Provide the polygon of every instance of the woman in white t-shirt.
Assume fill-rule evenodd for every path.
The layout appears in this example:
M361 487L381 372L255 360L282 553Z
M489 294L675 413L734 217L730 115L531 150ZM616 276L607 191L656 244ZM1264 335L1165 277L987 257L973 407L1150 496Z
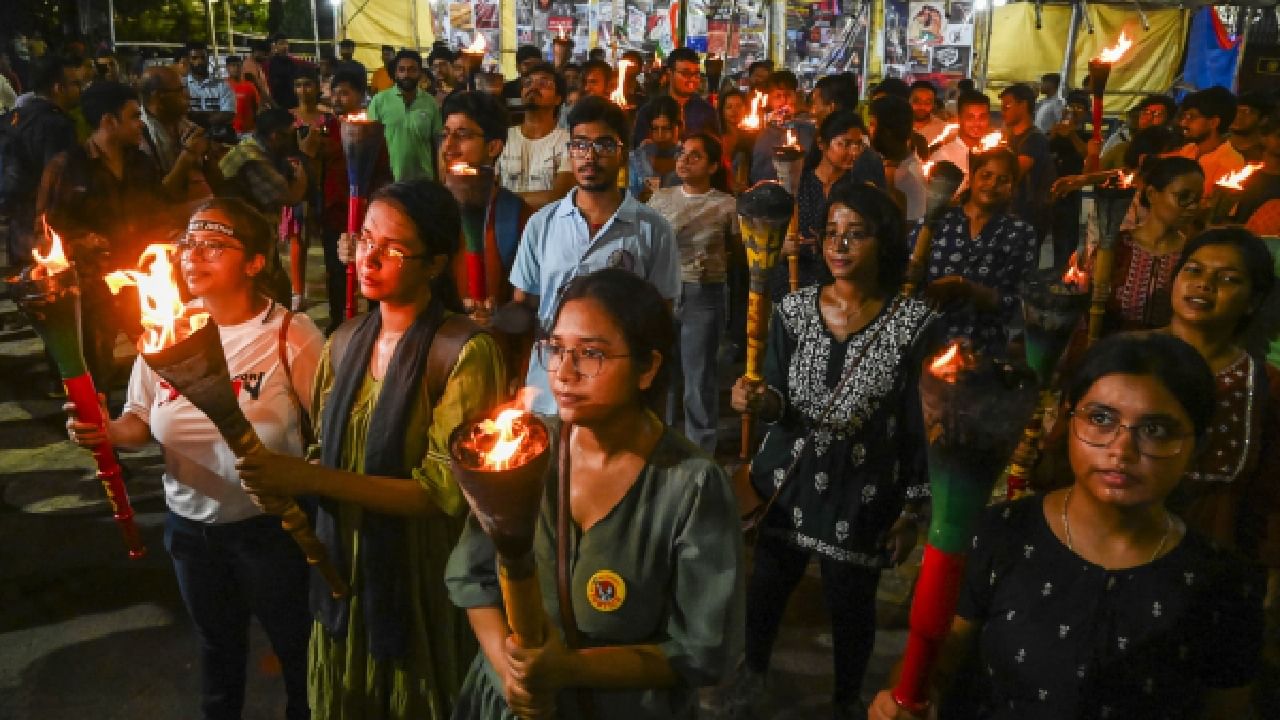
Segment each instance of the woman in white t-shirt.
M311 626L307 595L308 569L302 553L280 526L279 518L261 513L241 487L234 455L210 420L138 358L134 365L123 413L103 428L69 419L67 425L74 441L89 448L106 438L119 447L139 447L155 439L163 446L165 462L163 481L168 509L164 540L172 558L181 594L197 630L201 651L202 715L207 720L242 717L250 615L259 618L281 663L288 698L286 718L297 720L310 717L306 683L306 655ZM218 327L239 405L266 446L277 452L300 456L304 450L301 427L303 409L296 398L308 397L324 338L307 316L292 314L265 293L273 255L271 226L245 202L233 199L210 199L194 212L177 249L183 281Z

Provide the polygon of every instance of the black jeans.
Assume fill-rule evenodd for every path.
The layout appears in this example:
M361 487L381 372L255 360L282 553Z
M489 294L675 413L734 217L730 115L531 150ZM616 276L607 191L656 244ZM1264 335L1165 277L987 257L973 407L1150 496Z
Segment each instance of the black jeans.
M338 259L337 244L340 233L326 229L322 233L322 242L324 261L326 272L326 285L328 297L329 315L329 321L325 331L326 335L331 334L345 318L345 307L347 280L346 271L346 265Z
M839 705L859 699L863 677L875 642L875 602L879 571L836 561L819 555L823 594L832 619L835 691L833 700ZM765 673L790 595L803 577L811 553L797 549L772 535L762 534L754 550L753 570L747 588L746 666L755 673Z
M244 703L250 615L257 617L280 661L287 697L287 720L306 720L311 716L307 696L307 651L312 622L308 607L308 569L302 551L282 529L278 517L265 515L223 525L195 522L169 512L165 530L165 545L172 557L181 595L197 630L200 647L202 687L201 709L204 720L240 720Z

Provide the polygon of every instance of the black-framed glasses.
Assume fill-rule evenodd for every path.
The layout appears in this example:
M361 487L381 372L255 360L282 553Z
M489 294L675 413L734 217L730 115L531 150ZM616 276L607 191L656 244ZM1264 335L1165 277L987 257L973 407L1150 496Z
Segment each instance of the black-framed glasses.
M243 247L235 243L213 240L199 239L186 236L179 240L176 244L179 255L192 255L196 260L209 261L217 261L226 249L245 251Z
M862 230L848 230L842 233L828 231L822 238L823 244L832 248L838 252L848 252L853 246L863 244L875 240L875 236Z
M540 77L526 77L522 79L522 86L526 88L534 87L545 88L554 88L556 84L555 80L551 78L539 76Z
M1101 408L1082 409L1069 412L1074 434L1078 440L1094 447L1106 447L1112 443L1122 428L1127 430L1136 443L1138 451L1143 455L1159 459L1171 458L1181 453L1185 446L1185 440L1190 434L1179 428L1176 423L1166 420L1152 419L1130 424L1121 423L1113 411Z
M409 254L400 249L386 244L378 243L368 236L362 236L356 240L356 249L358 253L373 257L381 261L395 262L398 268L402 268L405 261L426 258L427 254Z
M548 340L540 340L535 345L539 363L550 375L559 372L566 357L572 357L574 368L578 374L586 378L593 378L600 373L606 360L631 356L627 354L608 354L598 348L568 348L558 343Z
M606 138L592 141L581 139L572 140L567 143L567 148L571 155L581 158L587 157L592 149L599 157L611 157L617 154L622 146L617 140Z

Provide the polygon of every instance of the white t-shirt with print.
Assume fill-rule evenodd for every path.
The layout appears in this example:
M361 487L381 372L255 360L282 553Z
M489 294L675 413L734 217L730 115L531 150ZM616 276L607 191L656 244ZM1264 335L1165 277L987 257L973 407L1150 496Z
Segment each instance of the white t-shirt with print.
M567 145L571 137L567 129L558 127L544 137L536 140L530 140L525 137L520 126L509 128L507 141L498 162L496 171L501 185L510 191L519 193L548 191L552 188L556 174L560 172L573 172Z
M149 424L152 436L163 446L165 466L163 482L167 504L175 514L197 522L229 523L261 514L240 486L234 455L209 418L163 380L139 356L133 368L124 408ZM310 402L312 383L324 344L324 337L308 317L296 313L291 320L286 341L292 378L287 378L279 358L280 326L286 312L272 302L266 309L248 322L219 328L233 387L242 410L267 448L284 454L300 456L304 450L300 436L298 407L284 384L290 381L303 404Z

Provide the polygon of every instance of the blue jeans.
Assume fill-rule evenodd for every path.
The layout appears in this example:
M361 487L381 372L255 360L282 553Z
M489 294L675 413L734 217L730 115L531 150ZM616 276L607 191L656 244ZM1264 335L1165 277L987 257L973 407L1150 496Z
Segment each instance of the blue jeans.
M710 455L715 456L719 403L717 368L719 338L725 327L726 304L726 288L724 283L686 283L682 283L682 291L677 312L679 320L680 371L683 376L684 430L687 437Z
M165 546L172 558L181 595L197 630L201 656L202 714L205 720L240 720L244 703L250 615L257 617L280 661L287 694L287 720L305 720L311 716L307 696L307 651L312 622L308 606L308 566L299 548L282 529L278 517L266 515L228 524L211 524L192 521L170 512L166 521Z

